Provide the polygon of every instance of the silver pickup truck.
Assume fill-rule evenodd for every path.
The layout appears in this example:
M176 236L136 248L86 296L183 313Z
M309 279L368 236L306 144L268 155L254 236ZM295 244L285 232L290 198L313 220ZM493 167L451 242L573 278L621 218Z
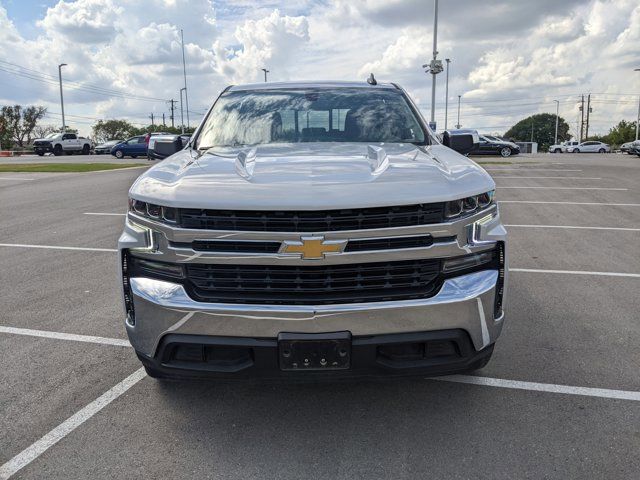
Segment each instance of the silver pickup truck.
M130 189L129 210L119 244L122 293L129 339L147 371L152 377L205 376L219 379L262 378L290 380L374 376L451 374L480 368L488 362L504 321L503 307L506 281L506 235L494 197L495 183L483 169L460 153L470 152L478 140L477 132L445 132L442 144L429 129L412 100L398 85L356 82L270 83L229 87L222 92L186 146L139 177Z

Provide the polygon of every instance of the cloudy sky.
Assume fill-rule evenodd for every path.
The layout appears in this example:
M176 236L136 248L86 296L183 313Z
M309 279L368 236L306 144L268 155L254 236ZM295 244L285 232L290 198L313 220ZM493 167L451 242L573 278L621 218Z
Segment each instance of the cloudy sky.
M196 123L225 85L261 81L263 67L270 69L269 80L332 79L361 80L373 71L379 80L398 82L406 88L429 117L431 78L420 67L431 58L433 27L433 0L300 0L296 1L206 0L0 0L0 104L37 104L49 107L48 124L61 125L57 72L58 63L68 63L64 70L66 123L88 134L92 123L101 118L126 118L137 124L149 124L151 112L157 119L169 114L168 99L179 99L183 80L179 31L184 28L191 123ZM640 58L640 2L636 0L440 0L438 58L451 58L449 89L449 127L456 121L458 95L461 95L461 125L489 133L501 133L522 117L539 112L555 112L554 99L560 100L560 113L576 131L579 95L592 93L591 133L604 133L620 119L635 120L640 92ZM444 126L445 74L438 75L436 114L439 129Z

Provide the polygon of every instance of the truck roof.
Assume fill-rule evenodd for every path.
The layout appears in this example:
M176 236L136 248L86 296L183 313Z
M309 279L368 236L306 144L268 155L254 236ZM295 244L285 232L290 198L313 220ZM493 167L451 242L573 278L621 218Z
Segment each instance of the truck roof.
M344 88L385 89L399 89L398 86L392 83L378 83L375 85L371 85L364 81L289 81L285 82L254 83L252 84L234 85L230 86L227 91L267 90L282 89L309 88Z

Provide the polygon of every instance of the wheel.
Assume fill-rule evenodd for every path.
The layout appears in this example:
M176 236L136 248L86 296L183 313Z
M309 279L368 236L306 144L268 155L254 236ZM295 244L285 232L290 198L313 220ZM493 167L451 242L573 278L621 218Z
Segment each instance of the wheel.
M500 155L505 158L511 156L512 151L511 150L509 147L505 147L500 150Z
M59 144L54 146L53 152L55 156L59 156L63 153L62 146Z
M605 153L605 149L604 148L600 148L598 152L602 154Z
M37 155L40 156L44 156L44 152L38 152Z
M563 152L560 150L562 149L556 148L553 153L559 153Z
M117 150L114 154L116 158L120 159L124 158L124 154L121 150Z
M576 149L573 150L572 153L580 153L580 150L576 148Z
M89 155L90 153L90 146L87 144L86 143L83 147L82 152L83 155Z

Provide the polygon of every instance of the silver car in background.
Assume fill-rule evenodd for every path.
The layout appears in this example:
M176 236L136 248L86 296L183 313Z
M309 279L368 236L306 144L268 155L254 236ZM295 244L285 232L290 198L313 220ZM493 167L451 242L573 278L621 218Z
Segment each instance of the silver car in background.
M610 153L611 149L609 145L602 142L596 141L586 141L574 146L567 147L567 153Z

